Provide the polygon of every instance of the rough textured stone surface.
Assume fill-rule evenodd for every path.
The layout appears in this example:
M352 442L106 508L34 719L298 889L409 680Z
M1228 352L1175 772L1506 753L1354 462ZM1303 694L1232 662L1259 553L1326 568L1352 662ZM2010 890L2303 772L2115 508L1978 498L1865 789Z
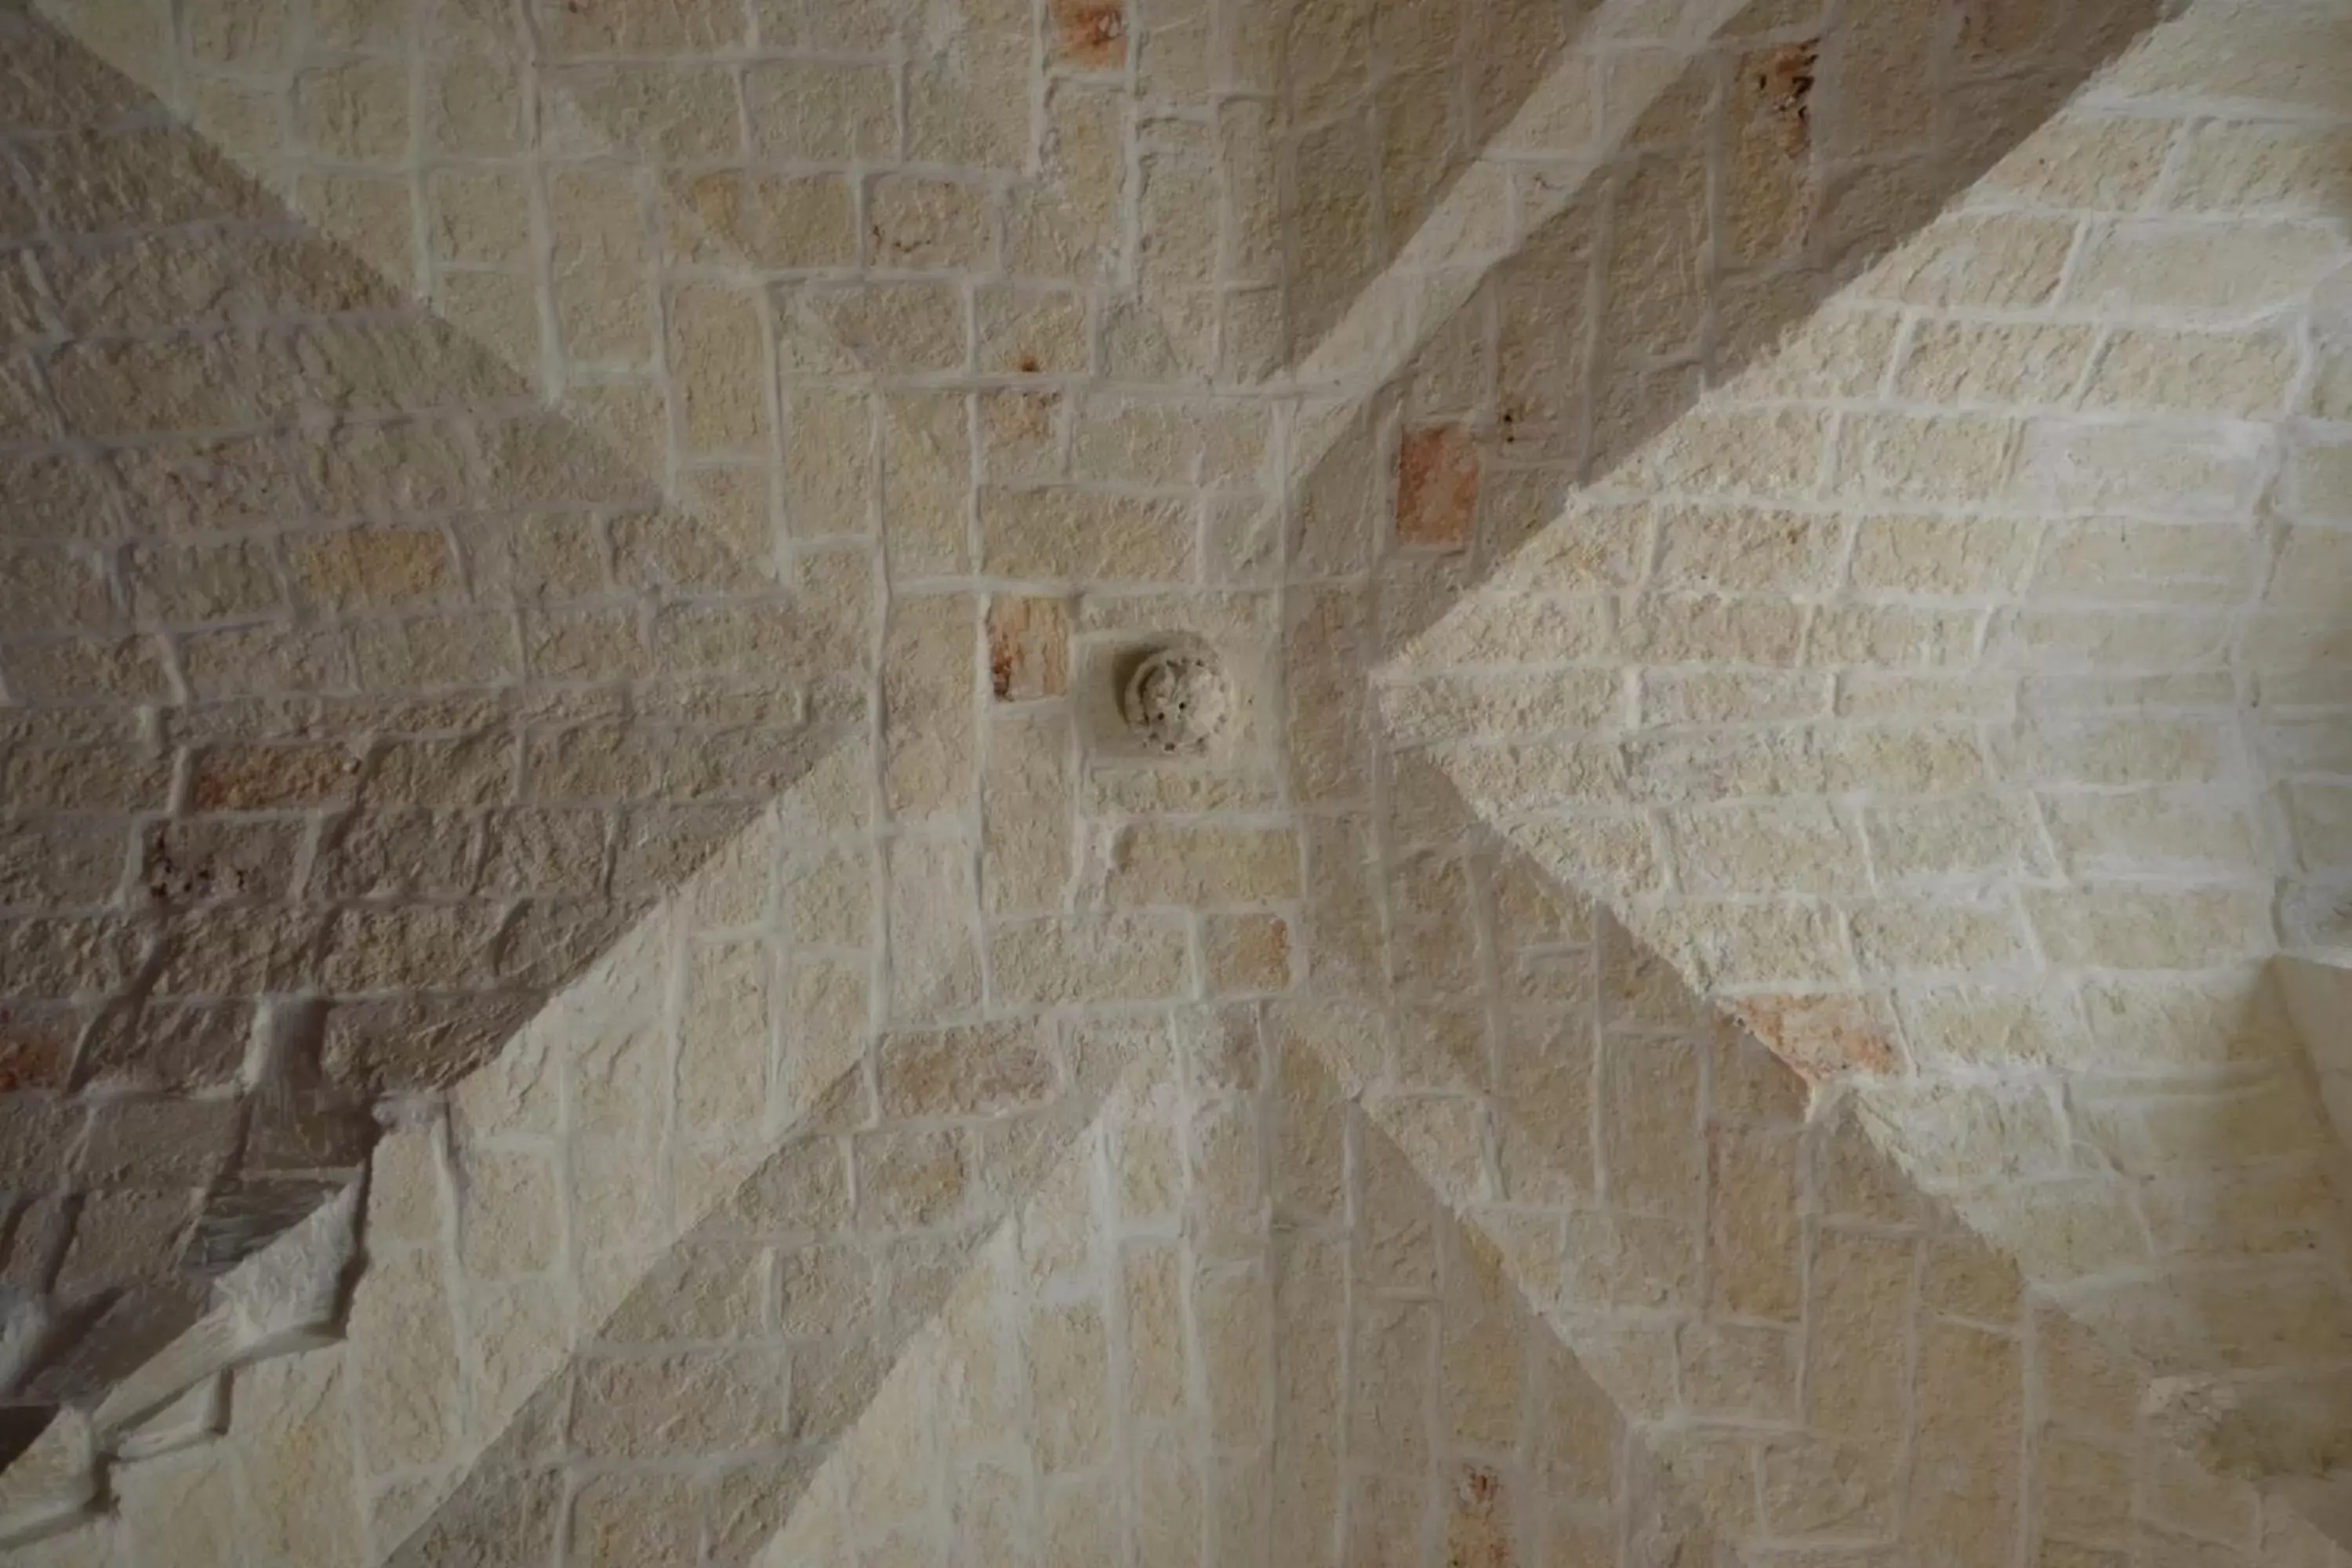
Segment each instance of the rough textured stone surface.
M1855 1095L1864 1123L1926 1185L2068 1309L2151 1363L2270 1407L2252 1385L2293 1365L2324 1369L2352 1326L2342 1273L2344 1170L2311 1097L2267 961L2284 948L2341 946L2323 799L2346 761L2271 738L2273 725L2304 736L2341 720L2340 693L2314 673L2331 658L2305 596L2344 597L2332 556L2297 536L2323 516L2319 405L2287 368L2328 339L2324 278L2347 259L2340 215L2311 228L2271 216L2252 184L2227 197L2200 177L2194 193L2166 169L2210 117L2250 136L2297 120L2312 68L2265 45L2240 54L2236 28L2352 42L2331 7L2194 6L1993 164L1962 201L1853 276L1805 327L1747 362L1717 361L1717 382L1654 438L1615 447L1559 515L1495 578L1403 648L1383 701L1480 813L1549 868L1600 896L1710 999L1802 1073ZM1497 701L1464 710L1454 693L1587 679L1633 698L1575 710ZM1596 580L1597 542L1629 519L1640 541L1628 563ZM1696 682L1738 680L1764 700L1694 710ZM1889 132L1925 97L1892 97L1869 111ZM2276 1224L2247 1225L2242 1194L2262 1191ZM1819 93L1848 47L1823 43Z
M180 7L61 0L24 27L2 233L25 237L0 428L42 471L0 663L11 829L5 940L31 1170L123 1167L93 1102L236 1110L205 1204L207 1217L357 1155L280 1108L379 1102L360 1275L341 1344L241 1369L219 1439L116 1466L113 1514L45 1548L121 1563L1616 1563L2330 1561L2294 1509L2140 1426L2149 1356L2181 1315L2246 1369L2293 1374L2341 1355L2312 1162L2260 1007L2174 967L2184 952L2263 959L2267 889L2224 873L2274 831L2325 857L2332 447L2301 330L2232 291L2303 289L2339 237L2280 162L2254 182L2221 133L2325 120L2307 81L2268 120L2244 8L2200 3L2172 38L2211 79L2129 63L2028 138L2151 14L2132 5L943 4ZM1214 650L1234 697L1223 743L1171 758L1124 739L1121 676L1176 638ZM1925 1079L1855 1105L1840 1075L1920 1063L1929 1033L1985 1093ZM172 225L173 258L146 289L116 240ZM1372 670L1409 648L1427 684L1383 713ZM1711 1007L1726 999L1830 1089L1822 1097ZM74 48L97 49L185 121L152 115ZM2246 800L2250 742L2305 758ZM216 1006L236 1057L162 1026ZM2248 634L2243 606L2279 580L2312 588ZM2250 731L2235 658L2278 669ZM1956 1217L1921 1189L1994 1169ZM2045 965L2085 976L2062 998L2008 984Z

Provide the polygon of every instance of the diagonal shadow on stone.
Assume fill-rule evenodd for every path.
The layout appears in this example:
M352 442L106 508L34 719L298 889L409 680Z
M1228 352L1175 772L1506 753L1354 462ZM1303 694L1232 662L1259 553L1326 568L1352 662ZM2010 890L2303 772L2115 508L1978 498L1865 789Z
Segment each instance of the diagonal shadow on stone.
M1422 580L1382 596L1379 644L1384 655L1402 647L1554 519L1572 489L1604 475L1688 410L1703 386L1726 381L1765 353L1849 280L1914 232L2045 121L2077 86L2158 18L2150 0L2100 0L2066 10L2061 37L2035 40L2031 70L2003 65L2004 36L1970 23L1982 72L1956 88L1952 126L1910 125L1889 99L1906 90L1888 62L1924 70L1953 17L1934 0L1858 7L1831 32L1780 22L1777 6L1748 6L1664 89L1567 205L1500 266L1423 347L1400 382L1370 402L1327 456L1293 482L1293 552L1298 568L1317 577L1362 573L1388 541L1452 552L1413 564ZM1465 483L1432 483L1437 455L1465 470ZM1612 582L1611 541L1593 541L1596 576Z
M386 287L366 265L286 217L277 201L78 46L16 16L7 38L26 49L10 153L34 199L8 373L32 397L0 454L13 498L5 647L7 823L0 845L6 1113L78 1210L147 1237L133 1267L67 1272L75 1302L122 1317L144 1304L163 1336L212 1274L296 1219L365 1153L370 1098L446 1086L480 1061L652 902L864 721L865 572L785 555L761 493L698 485L690 508L662 502L656 444L626 450L542 404L490 351ZM32 1393L44 1400L93 1394L139 1347L126 1341L92 1363L62 1363ZM660 405L632 411L588 399L609 431L659 429ZM126 1211L112 1191L205 1193Z
M551 1551L563 1524L568 1470L677 1468L692 1457L712 1459L693 1485L645 1494L657 1512L632 1526L654 1539L696 1540L707 1527L712 1563L739 1563L782 1522L812 1477L852 1426L911 1338L937 1315L977 1250L1003 1226L1072 1140L1091 1122L1128 1061L1046 1023L993 1027L999 1050L991 1061L958 1050L992 1028L883 1037L877 1058L885 1105L909 1121L877 1127L867 1068L840 1077L743 1184L673 1246L604 1322L594 1342L571 1355L471 1465L457 1489L385 1559L399 1565L535 1558ZM957 1098L950 1090L985 1080L991 1092Z
M1848 1101L1809 1107L1807 1087L1786 1064L1703 1002L1601 909L1554 892L1545 871L1483 829L1455 827L1466 815L1436 769L1407 760L1399 770L1400 855L1428 885L1441 869L1467 883L1466 910L1398 930L1388 955L1399 983L1384 1026L1357 1014L1318 1022L1303 1008L1292 1019L1318 1057L1363 1090L1364 1115L1404 1152L1413 1179L1497 1258L1535 1312L1656 1455L1664 1474L1733 1552L1864 1548L1903 1560L2004 1563L2031 1503L2081 1518L2097 1479L2037 1472L2032 1433L2129 1442L2146 1369L2094 1341L2024 1281L2014 1265L1918 1185L1864 1131ZM1479 1016L1433 979L1486 965L1507 998L1500 1019Z
M1129 1168L1132 1106L1106 1105L1098 1163L1051 1176L949 1309L901 1358L894 1395L873 1408L832 1462L837 1485L816 1487L756 1559L767 1567L841 1558L946 1509L955 1549L995 1552L989 1560L1055 1559L1046 1539L1083 1562L1117 1554L1124 1515L1139 1556L1215 1562L1534 1563L1709 1558L1716 1545L1650 1452L1515 1284L1507 1259L1428 1188L1403 1150L1357 1105L1284 1007L1227 1006L1135 1099L1184 1104L1176 1130L1187 1154L1173 1212L1118 1243L1087 1248L1103 1205L1152 1187L1149 1168ZM953 1454L969 1450L1020 1472L1003 1438L1024 1433L1036 1485L982 1505L968 1498ZM927 1442L907 1437L928 1411Z
M1602 7L1599 0L1454 0L1441 5L1392 5L1366 0L1286 0L1252 11L1247 25L1274 60L1276 95L1261 125L1249 105L1235 105L1225 127L1228 178L1270 179L1276 193L1265 232L1237 237L1236 251L1280 271L1286 343L1278 368L1295 370L1314 353L1363 289L1396 259L1408 241ZM1269 138L1263 161L1250 157L1259 136Z

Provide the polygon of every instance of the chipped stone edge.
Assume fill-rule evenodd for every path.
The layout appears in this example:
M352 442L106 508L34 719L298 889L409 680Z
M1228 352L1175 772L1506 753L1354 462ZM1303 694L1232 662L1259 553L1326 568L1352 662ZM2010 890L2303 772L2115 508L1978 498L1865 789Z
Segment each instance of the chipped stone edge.
M0 1475L0 1549L21 1545L70 1527L95 1512L110 1467L178 1450L219 1433L225 1379L239 1367L336 1342L348 1274L355 1255L363 1176L216 1281L212 1310L119 1383L91 1414L63 1408L33 1445ZM206 1387L184 1423L150 1433L142 1426Z
M0 1472L0 1551L27 1544L73 1527L92 1512L100 1492L100 1471L95 1458L95 1435L89 1415L66 1406L5 1472Z

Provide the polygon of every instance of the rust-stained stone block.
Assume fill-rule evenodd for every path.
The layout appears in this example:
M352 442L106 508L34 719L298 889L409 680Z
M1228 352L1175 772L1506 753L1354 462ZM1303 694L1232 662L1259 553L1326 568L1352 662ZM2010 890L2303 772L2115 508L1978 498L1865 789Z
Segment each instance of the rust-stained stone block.
M1479 457L1468 428L1456 423L1407 429L1401 439L1397 467L1396 537L1401 544L1454 549L1465 546L1470 541L1479 484Z
M54 1004L12 1003L0 1005L0 1095L26 1089L53 1089L62 1087L79 1026L78 1012Z
M1127 58L1128 23L1122 0L1052 0L1051 20L1057 54L1073 64L1088 69L1117 70L1124 68Z
M987 614L987 637L992 693L998 700L1014 701L1063 696L1069 687L1069 617L1066 601L1056 597L997 595L991 599Z

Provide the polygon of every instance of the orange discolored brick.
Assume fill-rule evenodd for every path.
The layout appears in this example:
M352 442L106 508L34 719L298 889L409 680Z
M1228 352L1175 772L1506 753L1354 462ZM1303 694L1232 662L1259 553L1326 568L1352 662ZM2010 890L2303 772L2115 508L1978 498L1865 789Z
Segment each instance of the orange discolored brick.
M1067 692L1069 627L1066 605L1059 598L998 595L992 598L986 619L992 691L1001 700L1025 700L1059 696Z
M1861 999L1850 996L1766 996L1742 999L1727 1006L1731 1016L1808 1081L1818 1084L1851 1073L1889 1073L1899 1065L1885 1033Z
M1514 1563L1506 1487L1496 1469L1485 1464L1468 1463L1461 1467L1450 1500L1447 1549L1449 1568L1511 1568Z
M1819 51L1817 40L1784 44L1752 55L1742 61L1742 99L1749 112L1774 127L1785 151L1791 156L1802 157L1810 146L1810 102L1816 78Z
M1401 544L1457 548L1467 544L1474 521L1479 479L1478 454L1468 429L1457 423L1407 429L1400 445L1397 473L1396 536Z
M0 1092L61 1087L73 1042L71 1020L53 1015L37 1015L20 1005L0 1006Z
M1121 0L1053 0L1053 16L1061 56L1081 66L1108 69L1120 68L1126 62L1127 22Z
M254 810L310 805L349 795L359 764L347 747L328 743L292 744L213 747L198 753L194 769L193 803L196 810Z

